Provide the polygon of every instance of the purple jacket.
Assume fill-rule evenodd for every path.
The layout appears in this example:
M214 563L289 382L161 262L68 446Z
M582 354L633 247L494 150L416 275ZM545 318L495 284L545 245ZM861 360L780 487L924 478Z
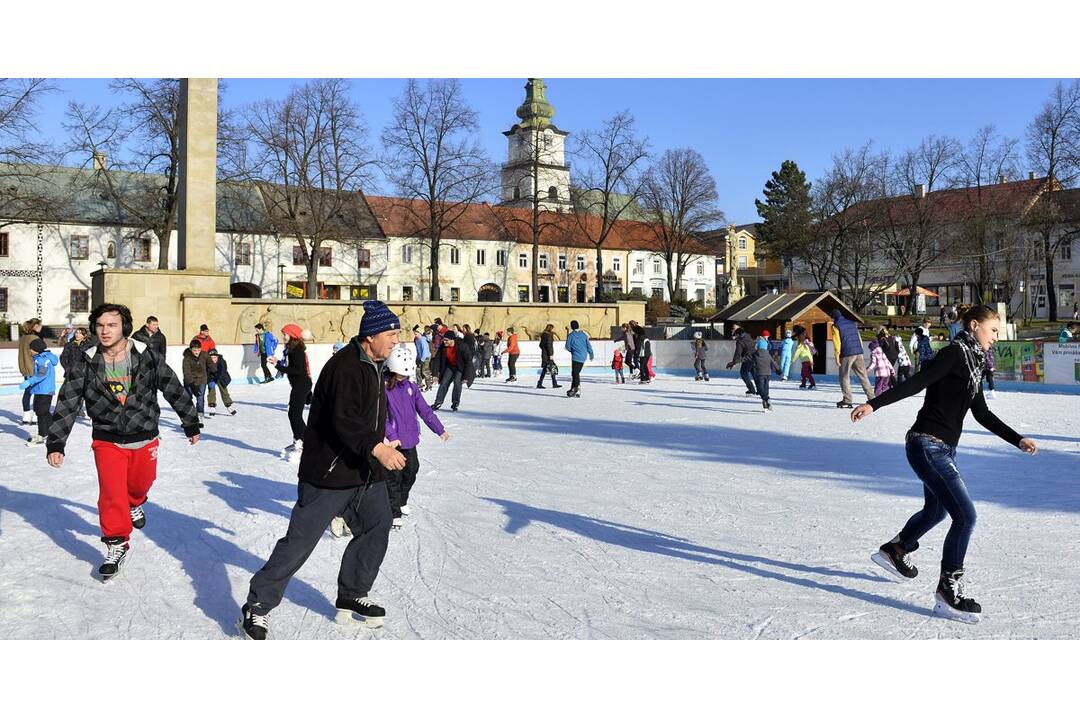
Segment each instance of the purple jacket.
M432 432L441 436L445 430L439 419L423 397L418 387L410 380L406 379L385 392L388 402L385 435L386 439L390 441L399 440L401 449L415 448L420 442L420 429L417 419L418 414Z

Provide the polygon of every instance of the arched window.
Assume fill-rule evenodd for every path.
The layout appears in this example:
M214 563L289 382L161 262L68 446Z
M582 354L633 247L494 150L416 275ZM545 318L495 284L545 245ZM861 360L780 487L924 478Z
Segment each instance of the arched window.
M107 245L107 250L106 254L108 259L116 259L116 247L115 242L109 241Z
M513 192L513 199L518 201L521 197L521 191L520 186L515 186Z
M558 201L558 190L556 186L551 186L548 190L548 199L554 201Z

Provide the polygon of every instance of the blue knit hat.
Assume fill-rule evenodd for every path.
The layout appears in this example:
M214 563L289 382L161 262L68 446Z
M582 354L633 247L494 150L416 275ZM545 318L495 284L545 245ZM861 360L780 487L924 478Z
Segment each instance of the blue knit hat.
M376 300L368 300L363 303L364 312L359 329L360 338L376 335L388 330L400 330L400 320L383 302Z

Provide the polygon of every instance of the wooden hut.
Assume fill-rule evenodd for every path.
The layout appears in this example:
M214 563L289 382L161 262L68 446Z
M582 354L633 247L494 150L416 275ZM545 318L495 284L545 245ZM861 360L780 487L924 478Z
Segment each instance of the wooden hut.
M862 318L832 293L827 291L795 292L748 296L726 307L710 318L710 322L723 323L725 336L730 336L736 326L740 326L755 336L768 329L774 339L783 339L785 331L792 330L797 324L805 327L818 352L814 362L814 373L824 373L826 369L826 344L832 334L832 312L837 309L845 316L861 324Z

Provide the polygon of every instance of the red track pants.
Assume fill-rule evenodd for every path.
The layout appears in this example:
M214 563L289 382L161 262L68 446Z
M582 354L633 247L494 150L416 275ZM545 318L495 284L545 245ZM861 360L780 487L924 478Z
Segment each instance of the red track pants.
M92 444L99 481L99 520L103 538L129 538L132 530L130 507L142 505L146 500L147 494L155 479L159 441L155 440L144 447L136 450L124 449L113 443L95 440Z

